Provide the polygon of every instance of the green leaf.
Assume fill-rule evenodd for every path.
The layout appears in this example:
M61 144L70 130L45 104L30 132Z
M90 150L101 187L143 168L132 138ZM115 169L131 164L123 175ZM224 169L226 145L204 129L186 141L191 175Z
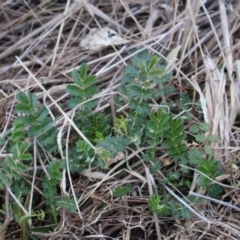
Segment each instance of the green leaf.
M113 137L109 136L107 138L102 141L98 143L98 147L100 147L110 152L110 157L114 158L119 152L124 152L129 143L129 140L126 138L122 136Z
M138 76L138 70L135 66L131 65L128 65L126 69L125 70L125 75L127 75L129 78L130 76L130 79L134 77ZM128 81L123 81L126 83L131 83ZM127 77L125 76L123 76L125 77Z
M151 70L155 68L158 63L159 63L160 59L158 56L154 55L151 59L149 65L149 70Z
M169 211L169 207L165 204L166 203L160 204L161 200L161 197L158 195L152 195L149 200L148 203L150 210L154 213L155 213L160 216L164 216L168 215Z
M152 99L152 91L149 89L147 89L141 86L134 85L130 87L128 91L129 96L131 96L131 98L138 99L144 99L146 101L150 99L151 97Z
M141 115L143 114L144 115L148 114L150 112L150 108L149 104L148 104L144 102L140 102L134 99L131 99L130 104L129 104L131 109L134 110Z
M89 66L85 63L81 64L81 65L78 71L74 70L73 69L72 75L73 81L79 86L81 86L83 82L87 75L88 67Z
M15 107L16 111L20 113L30 113L34 111L37 107L38 103L37 97L33 94L29 93L27 96L25 93L21 92L20 91L17 95L17 99L18 99L20 103Z
M34 111L33 110L30 105L29 105L20 104L16 106L15 109L17 113L21 113L28 114L26 113L30 114Z
M20 156L22 161L27 160L31 160L32 159L32 155L30 154L21 154L21 156Z
M13 156L17 159L21 159L21 155L25 153L28 149L30 147L30 143L26 142L21 142L23 143L16 143L12 148L12 152Z
M172 181L178 180L180 178L180 174L178 172L168 171L167 175L169 180Z
M182 218L185 219L189 219L190 217L190 210L188 208L184 207L181 209L181 213L180 213Z
M221 174L221 171L219 170L220 164L219 162L213 159L208 159L210 160L204 159L202 159L199 164L200 165L197 169L202 173L203 173L209 177L213 179ZM201 186L205 188L206 189L208 188L211 181L211 180L207 178L203 175L200 175L197 182L199 186Z
M64 209L68 210L72 213L75 213L76 211L76 205L74 199L69 198L65 197L66 198L61 198L56 201L56 205L63 208Z
M101 148L98 148L97 153L104 162L108 160L109 158L110 160L110 150ZM104 168L105 166L107 164L104 164Z
M209 155L212 155L213 153L213 151L209 145L205 145L204 148L205 153Z
M193 165L198 164L200 160L204 157L204 152L200 150L194 149L190 149L187 154L188 160L191 165Z
M139 68L141 72L143 75L143 76L147 76L148 73L145 61L141 61L139 64Z
M131 62L133 66L138 67L140 62L144 59L146 62L150 61L151 56L145 48L144 50L139 53L131 59Z
M89 87L96 83L96 81L97 79L95 75L90 75L92 76L87 76L85 80L85 88Z
M150 114L149 116L151 120L147 122L147 135L150 139L154 140L158 140L158 138L162 137L167 129L169 128L169 125L167 124L169 119L169 115L162 113L164 112L160 109L158 109L157 114Z
M130 184L127 185L123 187L119 187L121 186L115 188L113 192L113 196L116 197L121 197L129 193L132 187Z
M94 85L96 82L96 76L92 75L87 76L88 66L87 64L83 63L80 67L78 71L74 70L72 73L72 77L75 83L76 84L71 84L67 86L66 91L67 92L76 97L74 98L69 99L68 104L70 108L74 108L75 106L84 102L92 98L92 96L98 92L98 88ZM83 108L88 108L90 109L96 105L97 104L89 103L83 105Z
M88 65L86 63L82 63L79 69L79 75L81 79L85 79L87 75L88 69Z
M83 152L84 152L88 153L91 149L92 148L88 145L90 144L88 144L84 141L83 140L79 140L76 144L76 151L80 153Z
M148 74L150 75L148 76L159 76L163 75L165 71L162 69L153 69L151 70L150 70Z
M66 92L67 92L73 95L74 96L81 96L82 90L78 85L70 84L68 86L67 84Z
M212 134L208 134L207 137L208 140L212 143L217 143L218 141L218 136Z
M207 132L210 131L211 127L211 125L210 124L205 122L206 123L201 123L200 122L199 127L203 132Z
M0 169L0 180L1 178L0 185L0 190L2 190L6 187L4 186L10 186L12 183L11 178L8 178L7 174L3 173Z
M78 85L82 84L81 83L81 81L79 77L78 72L74 69L72 72L72 78L74 82Z
M27 95L23 92L19 92L18 94L17 92L16 98L19 102L25 105L28 105L29 103L29 101Z
M38 100L35 94L31 94L30 92L29 97L29 102L32 109L36 109L38 104Z
M206 136L202 134L201 135L199 134L195 136L196 141L200 143L204 142L205 140L206 142Z
M223 187L217 184L212 184L211 186L210 184L207 188L207 192L209 196L213 198L220 199L220 197L223 192Z
M195 134L199 133L199 126L195 124L194 124L190 126L189 129L190 132Z

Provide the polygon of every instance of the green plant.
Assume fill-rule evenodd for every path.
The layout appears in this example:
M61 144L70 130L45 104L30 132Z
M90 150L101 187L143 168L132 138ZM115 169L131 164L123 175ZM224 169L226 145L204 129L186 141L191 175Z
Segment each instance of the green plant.
M126 105L127 109L123 113L118 113L116 121L111 121L110 109L95 113L94 109L98 105L96 79L95 75L88 75L88 64L82 64L79 69L73 71L72 76L74 83L68 85L66 90L69 94L68 107L73 110L80 109L73 120L88 140L93 143L94 148L72 131L71 135L76 136L73 142L68 145L68 162L58 158L57 130L47 108L41 105L34 94L20 92L17 96L18 104L15 108L18 115L13 124L12 130L5 133L1 142L5 147L7 154L5 161L1 165L0 174L1 180L0 189L11 188L19 203L12 203L15 213L15 219L25 232L32 223L32 218L41 218L37 211L26 214L22 209L20 204L26 207L31 203L37 205L37 200L33 198L33 191L25 181L24 174L29 173L38 177L39 181L32 180L42 192L41 197L45 202L47 210L44 217L49 217L50 223L58 223L58 207L74 212L76 208L73 199L60 196L58 183L62 178L62 171L69 164L70 173L80 172L89 167L94 168L108 169L108 161L114 158L121 152L138 152L138 158L141 158L150 169L152 174L161 174L161 182L172 186L178 189L178 194L186 195L191 185L193 174L189 169L197 169L201 174L198 179L198 186L206 190L207 194L217 197L221 190L217 184L211 184L209 178L214 178L221 174L220 164L214 158L209 145L217 140L215 136L209 134L210 128L209 124L192 125L189 129L196 141L204 145L202 150L188 147L186 143L187 137L183 119L166 110L173 109L174 103L174 88L171 84L171 74L165 72L165 66L161 64L161 59L155 55L149 55L147 51L143 51L132 59L131 63L127 66L123 75L118 95L114 99L116 107ZM190 212L186 207L171 196L159 182L157 195L150 196L149 205L150 210L161 216L168 216L189 218ZM132 191L129 185L123 187L119 186L114 191L114 197L120 197ZM174 170L164 166L160 160L165 153L174 163ZM36 167L41 159L47 159L45 168L37 171ZM188 102L187 94L182 94L182 103ZM197 199L190 199L191 204L197 203ZM175 107L173 112L177 112L182 110ZM129 161L136 161L135 157ZM33 166L33 171L28 166ZM63 149L66 146L62 142Z
M207 154L212 155L213 153L210 147L210 144L218 142L218 140L217 136L214 135L209 133L211 127L209 123L201 123L198 125L194 124L191 126L190 127L189 131L195 135L195 140L200 143L203 143L204 149L204 150Z
M36 142L35 146L37 151L42 152L41 148L45 148L50 153L54 153L57 148L56 137L57 131L53 124L52 119L48 115L48 110L43 106L38 108L38 102L36 96L32 94L27 95L21 92L17 95L17 99L19 102L15 109L19 116L13 123L12 131L5 136L8 140L7 150L10 154L7 155L5 160L2 164L2 168L0 171L0 176L2 177L2 181L0 184L0 189L3 189L6 185L10 186L16 184L22 177L22 173L29 171L28 166L32 164L33 160L33 156L30 152Z
M171 74L166 74L164 70L164 66L159 64L160 58L156 56L151 56L145 51L144 51L132 59L132 64L127 67L124 74L122 78L122 83L119 91L126 97L122 100L129 105L130 110L126 120L128 128L127 130L128 138L132 140L136 145L139 145L139 141L144 134L144 129L143 127L148 118L151 111L150 103L153 99L156 100L161 97L165 99L166 95L172 93L174 90L172 86L167 84L167 83L171 77ZM152 87L158 85L158 88Z
M174 93L174 89L170 82L171 74L165 72L165 66L160 63L160 57L148 55L147 51L143 51L131 60L131 64L127 66L123 75L119 91L120 95L115 97L116 106L125 104L129 105L127 113L118 115L114 125L111 129L107 123L111 123L105 112L94 114L92 110L96 103L88 105L88 102L91 102L96 91L89 91L84 100L88 106L81 102L83 112L75 118L84 134L96 144L97 150L95 153L84 140L79 140L74 148L81 154L81 159L76 159L71 163L80 164L79 170L90 164L93 168L97 166L106 169L108 159L114 158L120 152L124 152L129 148L140 151L139 155L149 166L153 175L161 170L164 175L163 182L177 187L180 191L191 185L191 172L183 166L190 166L194 168L198 168L200 162L204 167L204 162L210 162L210 166L205 173L210 177L215 177L221 173L216 171L220 166L212 164L215 160L208 157L209 148L205 147L203 151L192 148L188 148L186 142L187 136L184 132L184 123L181 117L175 119L173 114L165 111L175 105L171 101L171 98L168 102L168 96ZM161 201L165 200L167 204L163 205L164 212L168 208L167 215L180 216L188 216L188 209L174 199L159 186L159 194L165 196ZM202 139L202 143L206 145L217 140L214 136L206 133L210 130L208 124L200 124L202 125L190 127L191 132L195 127L196 140ZM175 171L165 171L162 165L159 161L158 156L163 152L167 153L175 162L176 166ZM80 67L79 72L84 70L84 74L78 73L82 76L83 80L78 82L74 80L80 88L84 81L87 77L86 72L87 67L84 64L84 67ZM123 187L119 187L114 190L115 196L121 196L127 193L128 190ZM183 102L188 102L187 94L182 94ZM157 110L150 107L153 103L158 104ZM202 187L206 186L206 180L200 180ZM93 125L92 119L98 119L97 124ZM84 109L88 109L87 114L86 119ZM179 179L181 179L182 185L179 184ZM96 125L101 126L97 130ZM74 78L78 78L75 74Z
M212 158L212 152L209 145L217 141L215 135L209 134L210 128L209 124L203 123L198 126L191 126L190 131L195 130L195 137L197 141L203 144L203 151L193 148L188 148L186 143L187 137L184 131L184 124L182 118L174 118L173 114L164 111L165 107L161 107L163 103L169 107L174 105L167 101L169 95L173 93L174 89L168 85L171 75L165 73L164 66L159 64L160 58L153 56L149 56L144 52L133 58L132 65L128 66L123 76L120 91L124 96L125 103L129 103L129 111L127 117L120 116L117 120L116 128L118 133L128 138L131 144L135 145L137 149L147 149L141 151L142 159L149 163L152 173L157 173L160 169L163 174L165 172L158 160L159 150L167 153L175 162L177 166L191 166L203 171L208 177L213 178L221 174L219 163ZM152 210L176 217L180 216L185 217L189 217L189 210L180 203L173 199L161 188L159 188L159 194L164 195L163 204L155 206ZM163 182L173 185L180 190L190 186L189 178L192 173L185 167L178 167L173 171L166 171ZM215 197L218 197L221 190L220 185L212 184L207 191L208 194L215 192ZM205 189L209 185L209 181L203 176L199 176L198 184ZM153 114L150 106L152 99L159 103L159 109ZM182 93L181 98L183 103L189 102L187 95ZM160 201L160 198L154 198L153 202ZM182 185L178 184L181 178Z
M11 189L12 194L19 202L11 201L9 209L11 210L15 220L19 223L22 231L23 238L26 239L27 228L32 226L32 218L40 219L39 211L31 211L31 213L26 214L27 210L22 211L25 208L33 209L32 204L37 204L37 196L40 194L33 195L34 189L31 189L25 176L26 174L29 176L34 176L33 180L33 184L37 184L38 188L42 189L46 204L52 209L48 213L57 224L57 195L58 182L62 176L62 161L53 158L51 156L57 152L57 144L56 140L57 136L57 129L55 128L53 120L49 116L48 108L40 105L35 95L30 93L26 94L22 92L19 92L16 97L19 102L14 110L18 113L18 117L13 122L11 131L6 132L1 142L5 139L5 150L7 153L5 160L1 163L0 176L2 180L0 183L0 189L8 188ZM38 158L52 158L47 164L46 169L48 176L44 176L44 170L37 170ZM36 181L35 177L43 177L42 187L40 186L38 181ZM44 210L40 209L41 214L41 218L44 217Z
M87 76L88 69L88 65L84 63L80 66L80 67L78 71L77 70L73 70L72 74L72 78L74 82L74 84L69 84L67 87L66 91L72 95L74 96L68 101L69 107L73 108L79 104L83 105L82 106L82 111L80 112L87 115L85 116L91 115L91 109L97 104L97 100L93 100L89 101L90 96L91 97L98 92L98 89L96 85L95 86L96 80L96 76L92 75Z
M113 192L113 196L116 197L121 197L129 193L132 187L130 184L127 184L127 185L123 187L121 186L116 187Z
M149 205L150 210L158 215L163 216L167 216L169 212L169 207L166 201L162 201L161 205L160 203L161 201L161 197L158 195L152 195L149 199L148 203Z

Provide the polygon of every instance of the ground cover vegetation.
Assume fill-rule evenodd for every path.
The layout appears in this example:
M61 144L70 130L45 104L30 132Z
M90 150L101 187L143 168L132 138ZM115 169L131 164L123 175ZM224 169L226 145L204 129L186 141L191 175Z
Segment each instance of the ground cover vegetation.
M240 77L237 42L239 29L238 2L210 1L206 3L199 1L132 2L80 1L10 1L0 2L2 33L0 37L1 130L0 141L1 150L0 173L0 229L1 239L217 239L238 239L240 231L238 225L240 208L238 200L239 180L239 82ZM97 31L91 28L103 28L98 34L92 34L86 49L81 42L89 34ZM113 41L118 33L124 40L119 44ZM103 44L96 48L101 42L106 29Z

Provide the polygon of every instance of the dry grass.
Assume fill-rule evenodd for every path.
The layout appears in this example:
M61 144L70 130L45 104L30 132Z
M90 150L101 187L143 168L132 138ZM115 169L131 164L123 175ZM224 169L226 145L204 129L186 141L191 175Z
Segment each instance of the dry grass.
M7 0L0 3L0 95L2 132L10 128L13 119L12 108L15 104L14 97L19 90L34 92L49 108L58 109L58 102L64 102L68 96L65 92L66 84L72 82L70 73L83 62L88 63L92 74L97 75L99 85L102 90L98 96L102 103L95 111L101 111L110 105L110 94L119 84L121 75L131 55L129 50L134 48L145 49L164 58L176 47L181 46L178 59L174 64L174 79L179 91L183 90L186 80L192 85L196 99L200 99L203 119L211 124L213 133L219 136L219 142L211 146L215 152L215 158L221 161L226 173L220 180L225 184L225 192L217 206L210 200L200 209L196 209L192 206L192 218L186 221L180 219L158 218L149 212L147 202L150 195L155 192L155 185L148 170L141 161L121 169L126 160L119 159L107 173L85 171L78 179L72 179L72 192L79 204L78 214L69 214L63 211L54 233L38 233L39 239L193 239L239 239L240 233L239 220L239 209L233 208L239 206L239 188L235 187L239 185L239 137L240 131L237 113L239 109L240 77L239 47L240 21L240 2L233 0L226 4L222 1L208 1L204 6L201 0L189 1L181 1L114 0L104 1L93 0L88 2L84 0L64 1L19 1ZM80 48L79 43L91 28L107 27L114 29L122 36L130 41L126 46L109 47L94 51L88 51ZM71 120L74 112L56 111L54 116L56 124L62 131L62 137L70 126L81 133ZM124 183L130 183L135 187L131 197L118 199L112 197L112 189ZM6 219L4 224L13 230L7 232L6 239L18 239L17 227ZM227 75L216 67L225 63ZM127 161L137 155L137 151L126 157ZM2 194L1 202L7 201ZM195 121L202 122L202 118ZM227 201L229 205L223 205Z

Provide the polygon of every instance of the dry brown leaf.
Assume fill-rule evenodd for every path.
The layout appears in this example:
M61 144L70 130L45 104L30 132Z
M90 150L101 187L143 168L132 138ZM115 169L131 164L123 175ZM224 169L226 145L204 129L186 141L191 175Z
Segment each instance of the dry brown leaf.
M116 31L111 29L107 27L103 27L105 28L99 29L95 28L91 29L89 33L81 40L80 45L83 48L89 50L97 50L103 48L101 47L106 47L108 46L125 44L129 42L129 40L127 40L121 37Z

